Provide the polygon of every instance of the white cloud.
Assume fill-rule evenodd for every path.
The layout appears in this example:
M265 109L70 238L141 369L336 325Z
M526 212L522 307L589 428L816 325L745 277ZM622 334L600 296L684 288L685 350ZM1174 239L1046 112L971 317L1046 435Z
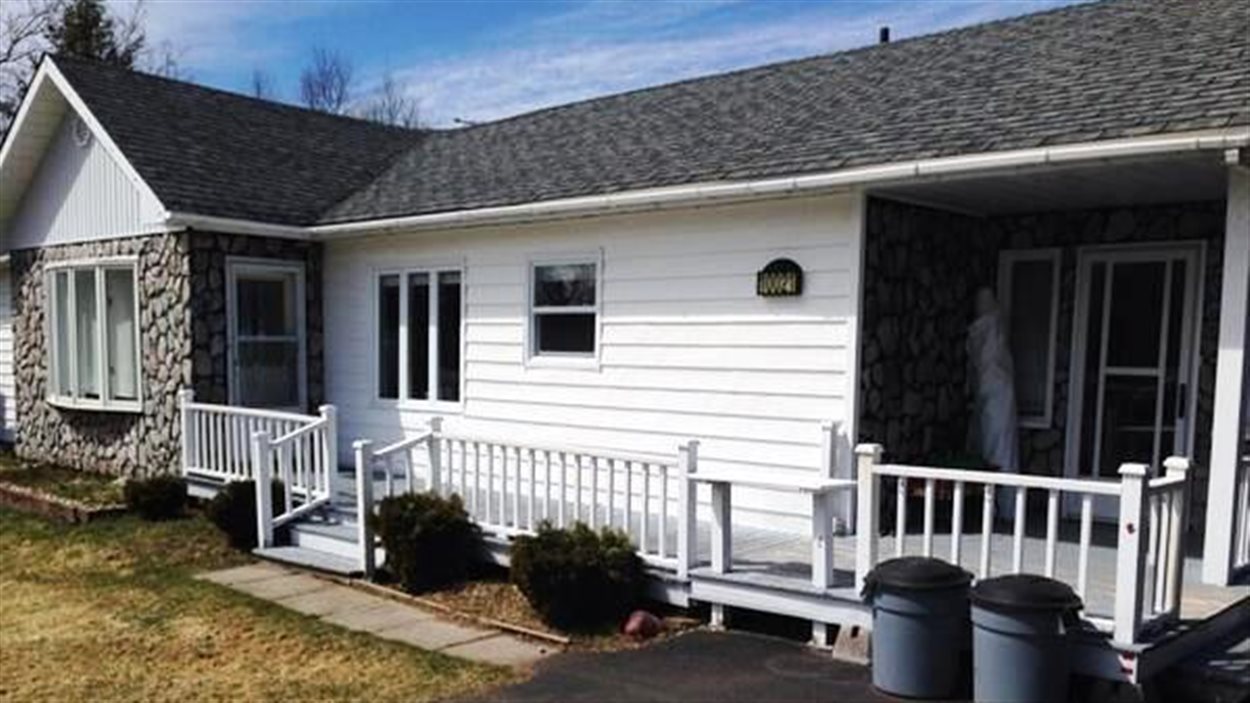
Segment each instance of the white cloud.
M594 3L509 33L515 41L510 48L485 51L409 66L396 72L422 107L423 118L432 125L449 126L457 118L475 121L490 120L538 108L708 74L844 49L873 42L879 25L889 24L896 39L1021 13L1055 3L1039 1L1006 5L986 3L877 4L857 13L826 5L764 22L738 22L725 27L701 24L696 16L720 6L700 3L662 3L660 14L620 3Z

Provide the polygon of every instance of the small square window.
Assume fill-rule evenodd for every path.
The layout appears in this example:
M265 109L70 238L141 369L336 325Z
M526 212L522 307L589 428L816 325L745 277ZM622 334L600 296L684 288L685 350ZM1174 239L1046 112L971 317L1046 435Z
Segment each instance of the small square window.
M593 262L535 264L532 271L531 352L536 355L592 357L596 352L598 309L597 286L597 263Z

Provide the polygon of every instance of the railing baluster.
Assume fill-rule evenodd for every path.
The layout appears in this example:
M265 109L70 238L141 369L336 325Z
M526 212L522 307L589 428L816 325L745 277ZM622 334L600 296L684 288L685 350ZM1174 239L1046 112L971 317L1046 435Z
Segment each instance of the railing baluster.
M518 529L522 527L521 512L522 472L522 453L520 447L514 449L516 463L514 475L513 508L513 526Z
M606 462L607 494L607 506L605 522L609 528L614 526L615 522L615 507L616 471L617 465L614 459L608 458ZM599 462L598 458L593 458L592 461Z
M1092 522L1094 495L1086 493L1081 495L1080 531L1078 553L1078 568L1077 593L1083 600L1086 596L1088 581L1088 564L1092 533Z
M668 464L660 464L660 505L658 529L658 553L661 558L668 557L667 544L668 510L669 504L668 497L669 475Z
M550 450L544 450L544 485L543 518L546 522L551 520L551 511L552 491L551 493L552 453Z
M559 490L558 523L560 528L564 528L567 524L566 519L567 489L567 454L564 452L560 452L560 473Z
M932 558L933 546L934 520L935 484L935 479L926 479L924 487L924 495L923 556Z
M575 472L575 498L573 508L574 511L573 522L582 521L582 505L583 499L582 494L583 484L581 455L575 453L573 457Z
M950 556L951 563L957 565L961 564L961 548L962 544L965 486L964 481L955 481L953 489L953 495Z
M1170 489L1159 492L1153 501L1152 520L1156 523L1152 527L1152 550L1156 555L1154 562L1155 577L1153 590L1154 612L1159 613L1166 610L1165 604L1167 575L1166 566L1168 562L1167 547L1169 539L1171 508L1170 504L1172 493Z
M394 497L395 495L392 460L393 454L387 454L383 463L385 475L385 482L387 494L388 497Z
M592 455L587 457L589 460L591 470L590 479L590 527L597 528L599 524L598 508L599 498L599 463L596 457Z
M1056 565L1056 555L1058 539L1059 515L1059 503L1060 493L1056 490L1048 490L1047 515L1046 548L1045 555L1045 575L1050 578L1054 578Z
M903 557L906 529L907 497L907 479L899 476L897 480L896 497L895 551L895 557Z
M624 507L622 525L626 533L631 535L636 534L632 532L632 466L630 461L623 461L624 469L624 492L623 505Z
M1025 522L1027 502L1027 489L1021 486L1016 488L1015 497L1013 548L1013 560L1012 565L1013 573L1021 573L1023 569L1023 563L1025 543Z
M979 578L985 579L990 576L995 504L995 486L983 484L982 518L979 569Z
M531 531L535 528L536 522L536 478L535 451L531 447L527 452L529 463L529 469L528 474L529 480L528 503L528 513L526 524Z
M486 485L487 483L486 500L485 519L487 523L494 523L494 514L492 509L495 504L494 489L494 479L495 475L494 466L494 445L488 442L483 444L486 452Z
M651 474L651 466L643 462L640 466L642 470L641 514L640 533L639 541L641 550L646 553L648 549L649 525L649 511L651 503L650 496Z

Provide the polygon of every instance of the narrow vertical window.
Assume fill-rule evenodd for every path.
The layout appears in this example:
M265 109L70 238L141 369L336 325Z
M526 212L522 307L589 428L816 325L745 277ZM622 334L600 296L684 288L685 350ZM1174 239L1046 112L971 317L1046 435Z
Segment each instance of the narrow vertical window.
M461 274L457 272L440 272L438 276L439 282L438 336L439 380L438 399L448 401L458 401L460 385Z
M395 275L386 275L379 278L378 303L378 385L378 393L381 398L394 399L399 397L399 362L400 294L399 277Z
M105 276L106 315L106 345L109 362L108 367L108 387L111 399L134 401L138 399L138 363L136 343L135 297L134 274L130 269L106 269Z
M430 323L430 275L426 273L414 273L408 275L408 360L409 398L423 400L429 398L429 376L430 372L429 357Z
M1008 337L1014 368L1015 391L1020 426L1045 428L1050 426L1053 391L1053 372L1058 300L1059 254L1056 249L1004 251L1000 264L1000 301L1006 318Z
M54 395L73 396L72 377L73 354L71 346L70 275L69 271L57 271L53 276L53 343L55 371Z

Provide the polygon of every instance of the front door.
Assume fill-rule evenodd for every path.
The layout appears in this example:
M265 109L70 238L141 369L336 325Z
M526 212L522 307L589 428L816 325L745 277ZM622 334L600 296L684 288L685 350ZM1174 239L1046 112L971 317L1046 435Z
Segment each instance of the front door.
M304 271L301 263L234 260L227 264L228 349L229 363L229 397L233 405L304 412L306 403L304 332Z
M1069 437L1067 475L1116 481L1121 463L1146 463L1156 475L1166 457L1174 454L1188 455L1192 439L1198 295L1200 248L1188 245L1162 247L1086 250L1079 255L1077 316L1073 346L1073 373L1069 392L1074 404L1068 427L1076 429ZM1094 507L1097 518L1114 519L1119 508L1113 500L1098 500Z

